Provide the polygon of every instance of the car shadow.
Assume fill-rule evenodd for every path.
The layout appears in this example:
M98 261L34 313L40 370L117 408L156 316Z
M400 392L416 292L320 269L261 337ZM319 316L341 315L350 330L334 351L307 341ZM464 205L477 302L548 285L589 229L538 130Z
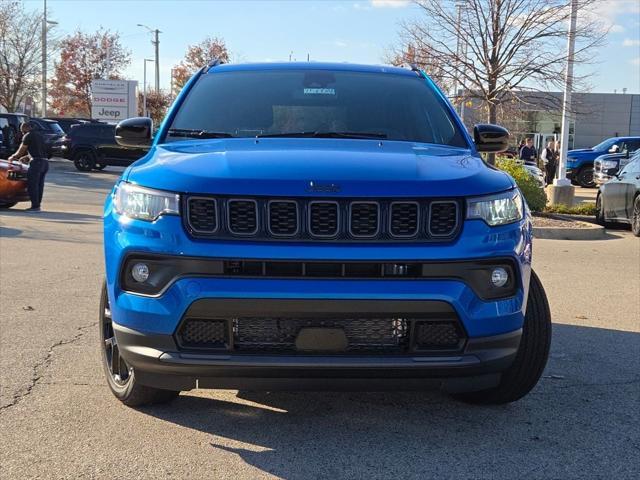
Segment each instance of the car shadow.
M50 162L50 170L46 177L46 183L60 187L75 188L86 188L89 184L92 190L109 191L121 176L125 167L107 167L107 169L100 171L83 172L79 171L74 167L72 162L64 160L55 160Z
M32 212L25 209L13 209L0 210L0 216L13 217L21 217L39 220L44 220L67 224L82 224L95 223L101 220L102 216L84 213L72 212L48 211L45 209L39 212Z
M546 371L536 388L525 398L510 405L481 407L462 403L438 392L240 392L229 398L230 392L200 391L184 393L171 404L142 408L143 412L159 419L208 434L211 448L235 454L264 473L287 479L332 478L514 478L565 477L570 471L574 475L590 464L598 446L608 445L609 456L600 460L603 471L621 471L620 466L640 445L631 412L636 411L640 378L640 333L567 325L554 325L553 345Z

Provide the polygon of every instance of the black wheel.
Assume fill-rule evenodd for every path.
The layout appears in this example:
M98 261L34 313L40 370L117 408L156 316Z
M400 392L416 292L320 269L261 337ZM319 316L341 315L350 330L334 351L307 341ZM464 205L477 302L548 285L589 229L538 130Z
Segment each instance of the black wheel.
M85 172L90 171L94 168L95 164L95 155L89 150L81 150L73 155L74 164L77 170Z
M579 185L586 188L594 188L596 185L594 181L593 172L593 167L583 167L578 173L576 178Z
M17 202L10 202L4 203L0 202L0 209L6 209L11 208L17 204Z
M633 209L631 221L632 231L635 236L640 237L640 195L637 195L633 203Z
M107 165L105 164L99 163L95 163L93 168L96 170L101 171L105 169Z
M105 283L103 283L101 295L99 321L101 349L104 370L106 375L108 385L113 394L124 404L132 407L158 403L166 403L178 396L179 392L154 388L141 385L136 382L134 369L128 365L120 354L113 327L110 307Z
M503 372L500 384L494 388L481 391L453 395L459 399L468 403L481 404L503 404L513 402L525 396L537 383L546 365L550 347L552 326L549 305L544 289L537 275L532 271L526 312L520 345L514 362L507 370Z
M611 228L615 227L615 224L606 220L605 215L604 206L604 202L600 193L596 197L596 220L598 224L603 226L606 228Z

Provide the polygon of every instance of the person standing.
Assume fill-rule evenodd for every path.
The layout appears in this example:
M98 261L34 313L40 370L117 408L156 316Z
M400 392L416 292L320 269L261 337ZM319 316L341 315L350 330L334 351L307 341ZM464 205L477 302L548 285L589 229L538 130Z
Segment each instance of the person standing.
M528 164L537 166L537 151L533 144L533 138L527 138L524 146L520 149L519 156L520 160L521 160Z
M31 207L26 210L39 213L44 190L45 177L49 167L49 163L46 155L46 151L43 137L33 126L29 121L21 124L22 142L19 148L13 155L9 157L8 161L18 160L29 164L27 175L27 189L31 202Z
M541 158L544 164L545 174L545 179L546 185L550 185L553 181L555 177L557 169L559 156L555 141L554 140L550 140L547 145L547 147L543 150L541 154Z

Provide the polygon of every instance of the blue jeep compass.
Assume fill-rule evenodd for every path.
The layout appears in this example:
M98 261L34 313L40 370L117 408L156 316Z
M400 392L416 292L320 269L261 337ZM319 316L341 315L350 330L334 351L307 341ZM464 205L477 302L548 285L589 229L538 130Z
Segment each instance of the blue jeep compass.
M547 361L551 331L550 313L543 287L531 268L531 223L528 208L512 177L484 163L479 152L499 152L507 148L508 131L494 125L476 125L473 140L440 90L417 68L310 63L224 65L213 61L190 79L152 140L151 119L130 118L117 125L117 142L132 147L150 146L149 153L126 170L107 200L104 213L106 280L102 295L100 330L107 382L118 399L131 406L168 401L181 391L197 388L264 389L325 389L440 388L463 400L478 403L504 403L519 399L535 386Z

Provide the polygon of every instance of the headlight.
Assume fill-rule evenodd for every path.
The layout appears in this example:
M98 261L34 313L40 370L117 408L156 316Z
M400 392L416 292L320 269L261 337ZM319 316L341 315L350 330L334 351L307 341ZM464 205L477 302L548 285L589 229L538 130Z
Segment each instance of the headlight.
M602 168L607 169L617 168L618 166L618 162L610 160L605 160L601 162L601 164Z
M483 219L488 225L494 226L507 224L522 220L524 211L524 202L521 194L517 188L503 193L489 196L472 198L467 200L467 219Z
M149 221L153 221L162 215L179 215L179 195L174 193L150 189L141 187L125 182L121 182L116 187L114 194L114 205L117 213L131 218Z

